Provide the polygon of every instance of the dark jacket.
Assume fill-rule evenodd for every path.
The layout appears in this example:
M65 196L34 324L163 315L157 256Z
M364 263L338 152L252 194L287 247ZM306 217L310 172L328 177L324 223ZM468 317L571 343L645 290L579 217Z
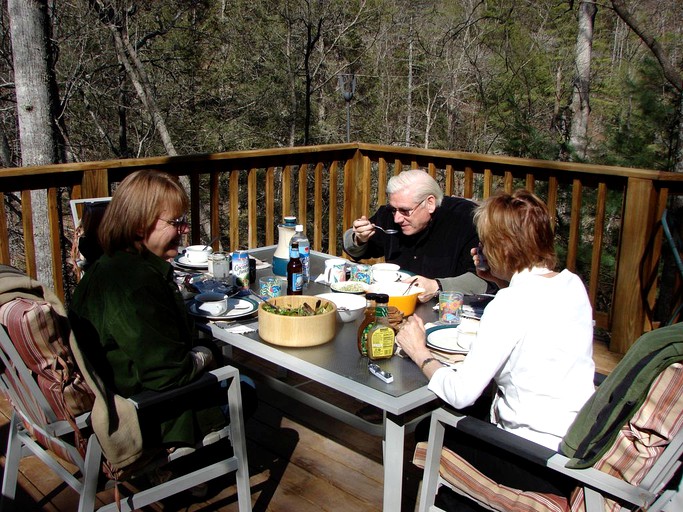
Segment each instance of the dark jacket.
M173 279L173 270L169 263L150 253L139 255L121 251L112 256L102 255L85 274L75 291L71 304L69 316L74 332L84 353L105 383L114 392L126 398L145 390L161 391L183 386L197 377L190 351L193 347L191 325L186 314L185 305ZM194 444L210 431L223 425L224 417L218 407L198 410L186 409L174 412L158 427L149 426L143 432L144 439L154 442L157 435L164 444Z
M590 467L601 457L612 444L620 429L633 415L645 400L651 384L662 371L672 364L683 360L683 323L679 323L643 334L628 351L622 360L581 409L560 445L560 451L571 459L567 466L577 468Z
M441 204L435 211L427 228L419 233L409 236L403 235L400 230L393 221L393 216L386 206L381 206L369 220L373 223L385 227L399 229L397 235L387 235L379 231L362 247L361 254L347 252L354 260L384 257L387 262L399 264L402 269L430 278L453 277L475 271L470 249L477 246L479 242L473 220L473 214L476 204L468 199L445 195Z

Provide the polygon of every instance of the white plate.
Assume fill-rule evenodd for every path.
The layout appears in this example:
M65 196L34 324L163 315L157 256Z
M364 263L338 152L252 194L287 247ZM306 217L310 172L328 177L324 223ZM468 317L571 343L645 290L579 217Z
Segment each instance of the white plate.
M186 256L182 256L178 255L175 259L176 263L185 267L197 269L208 269L208 262L198 263L194 263L189 261Z
M248 316L254 313L258 310L258 303L250 298L243 297L239 298L228 298L228 312L220 316L213 316L199 309L199 303L193 300L188 307L190 314L195 316L212 320L228 320L240 318Z
M469 351L463 349L458 343L459 330L457 325L437 325L426 330L427 340L427 346L437 350L449 353L458 353L465 354Z

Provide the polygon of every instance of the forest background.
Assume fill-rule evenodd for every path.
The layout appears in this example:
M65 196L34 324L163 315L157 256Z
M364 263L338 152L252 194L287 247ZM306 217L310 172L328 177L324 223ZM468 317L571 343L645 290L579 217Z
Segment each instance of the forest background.
M680 0L613 0L602 3L567 0L146 0L3 0L1 17L0 64L0 162L7 167L57 162L200 153L355 141L547 159L558 159L674 171L683 169L680 146L682 98L683 4ZM57 144L49 157L37 156L20 134L20 108L18 67L32 64L9 35L37 7L44 15L41 27L48 36L45 51L47 76L37 76L52 97L52 135ZM18 210L19 197L6 194L7 208Z

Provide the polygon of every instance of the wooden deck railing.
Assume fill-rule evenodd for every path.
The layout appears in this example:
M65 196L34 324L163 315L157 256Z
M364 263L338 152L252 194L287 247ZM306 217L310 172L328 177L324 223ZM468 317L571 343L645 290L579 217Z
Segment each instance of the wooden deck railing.
M276 226L284 215L294 214L306 227L313 249L341 255L343 232L358 215L369 214L386 201L385 186L389 176L408 168L425 167L442 184L446 193L480 200L501 189L529 188L546 200L555 217L558 245L564 266L579 273L586 284L595 312L596 326L611 332L610 350L623 353L642 332L653 327L650 311L657 293L657 281L649 278L656 273L662 246L659 222L669 194L683 194L683 175L642 169L534 160L455 152L350 143L346 144L245 151L214 154L92 162L0 170L0 195L21 194L21 211L17 214L4 207L0 213L0 262L22 267L31 275L36 276L30 196L32 190L47 190L54 285L59 295L68 298L73 281L64 258L74 231L67 208L69 198L110 196L113 187L129 173L140 168L158 168L187 180L191 199L192 243L221 234L220 242L225 250L276 244Z

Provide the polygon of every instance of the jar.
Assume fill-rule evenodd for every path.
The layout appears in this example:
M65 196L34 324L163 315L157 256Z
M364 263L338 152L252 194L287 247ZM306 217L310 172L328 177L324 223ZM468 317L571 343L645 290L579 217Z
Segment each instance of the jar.
M216 280L225 280L229 277L230 264L229 255L223 252L215 252L208 257L208 271Z

